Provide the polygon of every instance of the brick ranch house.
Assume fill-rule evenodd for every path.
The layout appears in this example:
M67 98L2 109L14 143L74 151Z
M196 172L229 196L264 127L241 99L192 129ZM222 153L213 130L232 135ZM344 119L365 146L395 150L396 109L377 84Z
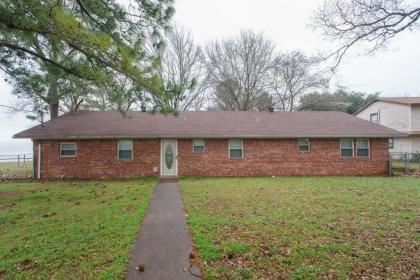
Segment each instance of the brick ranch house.
M284 175L372 175L386 174L388 167L388 138L402 136L402 133L341 112L183 112L177 116L129 111L125 115L115 111L78 111L63 115L53 120L16 134L14 138L31 138L33 142L34 156L34 178L59 178L66 177L89 178L124 178L144 176L178 176L182 175L201 176L261 176Z

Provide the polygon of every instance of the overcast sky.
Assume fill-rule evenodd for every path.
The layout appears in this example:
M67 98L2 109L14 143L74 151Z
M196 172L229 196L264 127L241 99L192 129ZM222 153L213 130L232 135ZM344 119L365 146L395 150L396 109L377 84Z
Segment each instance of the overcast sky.
M275 43L278 51L284 51L299 49L308 54L314 54L326 46L320 35L312 30L309 25L315 8L324 0L302 0L298 1L278 0L177 0L174 21L192 32L196 42L202 45L209 41L228 37L236 34L243 29L249 29L262 32ZM371 57L361 57L351 56L346 58L333 82L333 86L339 84L353 90L371 93L379 91L382 96L420 96L420 32L407 32L396 38L389 47L389 50ZM37 124L28 120L22 115L10 116L0 111L0 154L31 152L31 144L29 140L12 140L13 134ZM9 104L11 97L11 87L1 79L0 84L0 104Z

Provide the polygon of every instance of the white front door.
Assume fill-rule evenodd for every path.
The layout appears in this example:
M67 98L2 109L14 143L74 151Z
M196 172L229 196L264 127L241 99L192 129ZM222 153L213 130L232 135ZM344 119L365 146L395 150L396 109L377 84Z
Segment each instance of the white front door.
M177 140L161 140L161 176L177 176L177 171L178 166L177 158L178 160L177 151Z

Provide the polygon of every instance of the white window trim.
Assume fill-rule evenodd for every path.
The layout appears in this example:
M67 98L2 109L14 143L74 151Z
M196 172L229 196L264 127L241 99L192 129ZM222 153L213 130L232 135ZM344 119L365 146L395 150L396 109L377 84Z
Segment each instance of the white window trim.
M60 142L60 156L61 158L76 157L77 155L77 143L75 142ZM65 144L74 144L75 146L75 150L74 148L75 154L73 155L62 155L62 150L63 152L62 145ZM67 150L69 149L64 149Z
M394 149L395 142L394 138L389 138L388 141L388 149ZM392 143L392 146L389 145Z
M134 158L134 141L131 139L118 139L117 142L117 160L127 161L129 160L133 160ZM131 159L127 159L125 158L121 159L119 156L119 150L120 152L119 145L119 141L122 141L120 140L125 141L130 140L132 143L131 155ZM123 151L125 151L124 149Z
M371 114L370 115L370 119L369 117L370 121L370 122L378 124L380 123L379 116L379 114L377 113L373 113ZM372 120L372 116L376 116L376 122L373 122Z
M244 157L244 156L243 139L237 138L230 138L232 139L228 139L228 155L229 159L243 159ZM229 140L240 140L242 153L241 152L241 157L234 157L232 158L230 154L231 147L230 144L231 146L231 141Z
M350 138L340 138L339 144L340 146L340 151L339 149L340 157L343 158L354 158L355 154L355 146L354 139ZM343 150L341 145L341 141L344 140L350 140L352 145L352 156L342 156L342 150Z
M370 158L370 139L364 138L356 138L358 139L354 139L354 144L355 148L354 153L355 157L360 158ZM358 156L357 153L357 140L367 140L367 146L368 152L368 156Z
M205 139L201 138L194 138L192 142L192 152L195 153L204 153L206 150ZM195 145L194 144L194 140L203 140L203 151L195 151L194 148L195 147L197 146ZM197 147L199 147L198 145Z
M301 153L307 153L311 151L311 146L310 142L311 142L309 138L299 138L298 141L298 151ZM308 141L308 150L302 151L304 150L300 150L301 145L300 145L299 141L302 139L307 139Z

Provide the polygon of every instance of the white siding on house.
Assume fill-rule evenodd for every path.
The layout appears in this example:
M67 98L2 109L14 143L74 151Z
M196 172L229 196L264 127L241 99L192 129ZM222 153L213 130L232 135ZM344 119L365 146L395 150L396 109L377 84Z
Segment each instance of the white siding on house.
M412 143L412 152L415 153L420 153L420 136L414 136L416 137L411 137Z
M380 125L386 126L404 133L408 133L412 131L420 131L420 105L413 105L413 106L381 101L376 101L360 112L356 116L369 121L371 114L377 113ZM393 153L415 153L416 151L420 151L420 137L411 137L395 138L394 141L394 148L389 151Z
M411 130L416 131L420 131L420 105L412 105L411 110Z
M407 137L403 138L394 138L394 147L393 149L389 149L389 152L394 153L402 153L411 152L412 148L412 141L410 137Z
M399 131L406 132L411 130L410 123L410 117L411 119L410 110L410 106L380 101L376 101L366 108L357 114L356 116L366 120L370 121L370 115L376 113L378 114L379 118L379 124Z

